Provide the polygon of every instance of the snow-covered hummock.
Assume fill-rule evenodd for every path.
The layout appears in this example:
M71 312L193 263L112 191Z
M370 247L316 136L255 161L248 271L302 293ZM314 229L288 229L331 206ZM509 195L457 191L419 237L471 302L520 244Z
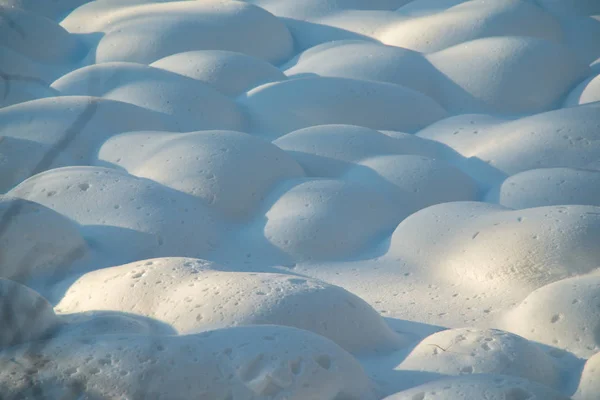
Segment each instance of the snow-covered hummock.
M39 275L55 275L60 276L67 272L69 265L74 261L84 256L88 249L88 245L82 236L76 223L55 211L38 203L8 196L0 195L0 273L2 277L25 282L32 277ZM52 197L54 192L50 190L42 193L47 197Z
M60 324L60 320L56 315L51 304L48 301L33 290L16 282L2 278L0 281L0 319L3 324L0 334L0 350L16 345L29 342L43 339L49 337Z
M84 235L93 247L106 253L112 260L128 262L132 259L141 259L182 254L186 256L198 256L203 255L215 248L226 231L226 224L217 212L193 196L171 189L153 181L136 177L114 169L95 167L65 167L47 171L28 179L9 192L13 196L46 206L79 224L79 232ZM170 212L166 219L167 208Z
M430 97L409 88L394 84L346 78L325 77L321 78L309 77L302 79L294 79L262 85L248 92L239 102L249 116L249 131L261 137L274 139L292 131L316 125L333 124L343 124L358 125L374 129L414 132L447 116L446 110Z
M522 290L527 293L549 282L559 281L572 275L589 273L597 268L600 253L596 244L600 236L600 208L591 206L551 206L512 210L496 205L472 202L455 202L436 205L413 214L400 223L392 236L388 255L413 262L420 269L419 274L423 275L430 274L443 279L448 284L460 284L472 289L499 293Z
M175 119L180 130L188 131L196 127L200 129L212 129L221 127L240 130L243 125L243 118L234 102L203 82L164 70L130 62L107 62L82 68L65 75L54 82L51 87L64 96L92 96L129 103L140 107L171 116Z
M505 323L513 331L531 340L567 350L581 357L589 357L598 352L600 348L600 275L594 274L562 280L535 290L517 306L507 313Z
M445 49L454 45L481 38L499 36L522 36L554 40L559 40L561 36L561 28L559 22L533 2L514 0L503 0L492 2L481 0L463 1L457 0L439 1L415 0L398 9L398 13L409 18L390 25L379 37L383 43L428 53Z
M83 276L71 286L56 308L61 313L76 313L95 310L112 310L151 317L169 324L181 334L193 333L218 328L242 325L265 324L292 326L314 332L329 338L348 351L356 353L396 349L407 342L389 328L377 313L364 301L341 288L312 279L304 279L283 274L235 272L223 271L223 267L202 260L181 258L163 258L150 260L94 271Z
M176 123L164 114L123 102L87 96L66 96L40 99L14 105L0 109L0 138L0 151L2 155L2 174L0 174L0 191L5 192L31 176L53 168L78 165L89 165L95 157L96 150L111 136L134 129L175 130Z
M229 96L236 97L255 87L265 83L280 81L287 78L282 71L266 61L246 54L236 52L219 50L196 50L174 54L153 62L151 66L180 74L208 84L222 93Z
M588 359L584 367L578 389L573 398L577 400L591 400L595 398L600 391L600 380L597 373L600 371L600 353L597 353Z
M584 104L596 102L600 101L600 75L596 75L589 78L582 82L570 92L564 103L564 107L570 107L579 105Z
M569 397L542 385L523 379L500 375L490 375L482 374L440 379L387 397L383 400L452 400L475 399L498 400L520 400L524 399L541 400L569 400Z
M268 326L231 328L184 336L108 335L75 338L67 336L39 343L33 355L28 352L32 349L30 345L15 346L0 354L0 387L7 398L34 399L39 392L54 398L64 398L73 394L94 398L142 397L180 399L196 398L209 400L246 399L298 399L317 398L327 400L345 399L354 400L371 400L377 398L372 384L358 362L333 342L315 334L293 328L272 325ZM30 374L33 368L37 374Z
M513 120L505 120L485 115L464 115L448 118L421 130L418 135L424 138L436 140L448 145L466 157L476 157L506 175L511 175L532 169L564 167L600 170L600 159L597 155L600 151L600 103L591 103L586 105L555 110Z
M600 35L600 0L0 0L0 398L14 400L45 398L259 400L598 400L600 389Z
M527 379L554 388L560 388L561 383L561 375L559 367L555 360L534 344L519 336L502 331L493 329L486 330L471 328L460 328L447 330L436 333L422 340L396 368L402 371L417 371L430 372L433 377L437 374L455 376L477 374L495 374L515 376Z
M600 171L591 169L565 168L543 168L529 170L513 175L488 192L487 197L488 201L497 202L502 205L511 208L519 209L555 205L587 205L600 206Z
M166 132L135 132L112 137L103 144L98 153L98 164L122 168L132 175L154 180L165 186L199 198L228 217L235 218L248 218L274 186L285 180L305 176L302 167L288 154L276 146L245 133L224 130L214 131L205 130L181 134Z
M171 2L162 0L158 2L146 1L131 1L123 2L109 1L89 2L68 15L60 24L70 31L77 34L102 33L94 53L93 62L99 63L119 61L135 62L149 64L162 58L187 51L198 50L220 50L235 51L259 58L276 65L290 57L293 48L292 37L283 22L259 7L237 1L179 1Z

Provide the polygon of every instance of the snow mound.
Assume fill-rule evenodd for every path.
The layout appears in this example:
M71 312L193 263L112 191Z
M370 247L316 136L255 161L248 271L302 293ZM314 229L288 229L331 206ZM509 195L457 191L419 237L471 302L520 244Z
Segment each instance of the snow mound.
M475 399L498 400L570 400L567 396L541 385L524 379L499 375L471 375L458 377L442 379L419 386L385 398L384 400L452 400Z
M5 45L0 44L0 66L2 73L3 71L2 79L7 80L26 79L29 81L37 81L44 84L48 84L42 79L49 73L41 65L30 58L22 54L15 49L10 48Z
M267 240L274 246L298 261L347 259L356 256L391 232L401 219L405 217L405 210L396 206L394 201L376 189L365 185L339 180L319 179L305 180L281 186L270 195L266 202L269 206L265 214L266 222L261 218L253 224L257 236L262 232Z
M276 139L273 143L287 152L301 165L309 176L339 178L351 168L364 159L386 155L418 155L438 159L453 159L460 158L453 151L434 141L422 139L415 135L389 132L384 133L358 126L346 125L319 125L295 131Z
M155 318L172 326L181 334L193 333L219 328L242 325L269 324L289 326L311 331L329 338L348 351L356 353L394 349L403 344L402 338L390 329L379 315L364 301L341 288L315 280L282 274L234 272L222 271L222 267L201 260L180 258L165 258L144 261L93 271L82 276L72 285L55 309L62 314L96 310L113 310Z
M390 255L415 263L418 267L446 280L451 283L469 283L472 288L485 288L490 292L522 289L531 291L544 285L577 274L585 274L598 267L598 248L596 244L600 235L600 208L588 206L561 206L533 208L522 210L511 210L495 205L471 202L455 202L433 206L417 212L401 222L391 237Z
M40 2L37 0L2 0L0 4L4 7L9 8L14 7L43 16L54 21L59 21L70 12L80 6L90 1L91 0L54 0L50 2Z
M285 152L271 144L244 133L229 131L201 131L183 134L152 132L138 132L116 136L105 142L98 154L99 160L115 167L123 168L132 175L151 179L166 186L200 198L229 217L240 218L248 217L275 185L283 180L304 176L302 168Z
M95 63L101 63L115 61L124 61L148 64L174 54L195 50L225 50L239 52L263 59L273 64L284 62L292 55L293 45L292 38L285 25L271 14L260 8L243 2L210 0L199 2L195 1L145 2L91 2L70 13L61 24L72 33L102 32L104 36L99 40L95 53Z
M303 20L310 20L349 10L394 10L411 0L307 0L300 3L294 0L251 0L251 2L260 6L281 17L294 17Z
M466 157L476 157L502 173L510 175L533 169L563 167L590 169L600 169L600 116L600 104L594 103L588 105L562 109L534 115L510 121L505 121L484 116L479 117L468 115L443 120L420 131L418 136L439 141L451 147Z
M571 107L583 104L591 103L596 102L600 102L600 74L591 77L582 82L574 89L570 92L564 103L564 107Z
M54 168L76 165L89 165L95 158L96 151L107 139L115 134L136 129L173 130L175 123L165 115L125 103L86 96L69 96L40 99L0 109L0 157L3 171L0 175L0 192L5 192L32 175Z
M588 15L596 15L600 14L600 6L595 0L574 0L566 4L558 0L536 0L543 7L554 13L558 14L581 15L583 16Z
M410 11L411 18L392 24L378 37L383 43L422 52L429 53L441 50L462 43L481 38L509 36L521 36L534 37L557 41L561 39L561 27L557 20L540 8L533 2L517 0L496 0L490 3L484 0L433 2L427 2L436 5L441 8L437 10L429 9L427 13L421 10L422 15L415 15L418 7L423 7L425 2L417 0L410 3L398 11L405 16Z
M80 233L77 225L63 215L38 203L8 196L0 195L0 273L2 277L22 281L35 276L49 274L65 272L71 263L86 254L87 245ZM42 194L51 197L53 193L48 191Z
M33 77L4 75L0 75L0 92L5 93L5 95L1 101L0 99L0 108L41 98L52 97L58 94L55 90L49 88L48 84L37 78Z
M462 328L442 331L429 336L418 344L396 369L422 371L446 375L493 374L514 376L522 378L555 388L559 388L562 383L559 368L554 359L534 344L523 338L503 331L492 329L481 330L477 329Z
M441 96L437 101L449 111L456 114L473 113L486 113L506 115L514 115L543 112L558 107L563 98L577 83L591 74L589 67L583 62L579 61L567 46L547 40L528 37L506 36L485 38L462 43L427 56L432 65L444 76L440 83ZM522 0L513 3L525 4Z
M596 39L600 33L600 12L595 15L586 16L576 15L570 15L564 12L554 15L560 19L564 34L564 40L569 47L576 53L579 59L590 64L600 56L600 42Z
M356 400L375 400L373 386L357 361L331 341L311 333L293 328L273 326L231 328L194 335L178 336L108 335L104 336L56 339L37 347L25 346L14 347L0 354L0 364L5 365L0 372L0 387L7 398L34 399L40 392L55 398L64 398L75 394L92 398L143 397L167 398L176 400L194 397L214 400L239 399L298 399L317 398L325 400L343 399Z
M44 63L53 64L63 64L76 62L85 56L87 49L76 37L55 22L43 16L15 7L8 7L0 5L3 16L0 26L0 45L10 48L33 60Z
M407 216L419 210L435 204L456 201L462 201L477 200L478 188L472 178L457 168L448 163L421 156L411 155L388 155L363 160L348 171L344 178L351 182L362 183L380 191L386 191L399 207L404 208Z
M467 41L459 41L453 46L441 51L426 55L403 48L355 40L345 40L325 43L308 49L284 66L287 75L296 78L315 76L358 79L394 83L420 92L432 98L453 114L486 113L510 115L539 112L552 109L559 105L563 97L579 82L591 74L590 68L572 54L569 48L560 42L516 35L491 37ZM521 6L528 3L520 1L509 1L514 5ZM436 37L447 39L450 35Z
M179 53L163 58L152 63L151 66L169 71L204 82L226 95L235 97L261 84L285 80L286 76L280 70L264 60L240 53L217 50L200 50Z
M517 209L555 205L587 205L600 206L600 171L569 168L548 168L530 170L516 174L508 178L500 185L489 192L487 196L490 201L497 202L506 207Z
M332 77L370 80L397 84L420 92L437 100L438 92L437 86L438 72L426 59L422 54L407 49L359 40L345 40L326 43L311 48L301 53L287 64L286 75L292 78L298 78L310 76Z
M245 98L240 99L240 103L248 112L251 125L251 132L274 139L292 131L316 125L335 124L359 125L367 128L413 132L447 116L446 111L433 100L419 92L394 84L342 78L310 78L296 79L263 85L248 92Z
M368 9L347 9L323 16L306 20L299 20L294 17L284 19L294 37L297 51L305 50L324 43L341 40L360 40L378 43L377 39L388 26L404 19L399 14L382 10Z
M153 181L137 178L125 173L110 169L95 167L66 167L48 171L29 178L11 191L10 195L39 203L80 224L82 234L90 239L94 248L122 263L140 259L174 255L195 256L204 255L215 247L224 233L225 225L211 209L197 198L165 187Z
M515 308L505 316L505 325L513 332L532 340L569 351L581 357L588 357L598 352L600 348L600 310L600 277L596 275L588 275L562 280L543 287L533 292Z
M577 392L573 397L575 400L594 400L600 392L600 380L598 377L598 372L600 369L600 353L597 353L588 359L584 367Z
M243 126L243 118L234 102L216 90L202 82L174 73L140 64L120 62L110 63L108 62L79 69L65 75L50 85L64 96L92 96L125 102L174 117L180 130L225 128L236 130Z
M0 349L35 340L39 340L44 338L53 332L59 325L59 319L55 314L51 304L44 298L32 289L11 280L0 278L0 319L2 322L0 329Z

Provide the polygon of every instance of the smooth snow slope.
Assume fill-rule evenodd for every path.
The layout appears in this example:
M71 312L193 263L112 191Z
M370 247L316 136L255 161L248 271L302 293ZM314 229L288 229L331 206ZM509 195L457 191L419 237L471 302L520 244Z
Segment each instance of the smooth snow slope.
M600 0L182 0L0 0L0 399L379 400L503 400L600 400Z

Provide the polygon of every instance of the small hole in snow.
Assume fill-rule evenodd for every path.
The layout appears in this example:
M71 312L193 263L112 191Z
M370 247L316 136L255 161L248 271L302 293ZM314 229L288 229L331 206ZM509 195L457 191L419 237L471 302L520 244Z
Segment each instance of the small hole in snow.
M532 398L532 394L522 388L511 388L506 392L505 397L506 400L525 400L530 399Z
M299 360L292 361L290 362L290 366L291 372L295 375L296 375L300 374L301 370L301 359Z
M315 360L319 366L328 371L331 366L331 360L329 356L325 355L319 355Z

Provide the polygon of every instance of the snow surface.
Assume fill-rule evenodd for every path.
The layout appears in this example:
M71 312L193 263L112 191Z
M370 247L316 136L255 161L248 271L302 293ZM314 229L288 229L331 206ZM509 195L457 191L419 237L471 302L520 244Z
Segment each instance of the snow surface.
M600 400L600 1L594 0L76 0L0 0L0 399L382 400Z

